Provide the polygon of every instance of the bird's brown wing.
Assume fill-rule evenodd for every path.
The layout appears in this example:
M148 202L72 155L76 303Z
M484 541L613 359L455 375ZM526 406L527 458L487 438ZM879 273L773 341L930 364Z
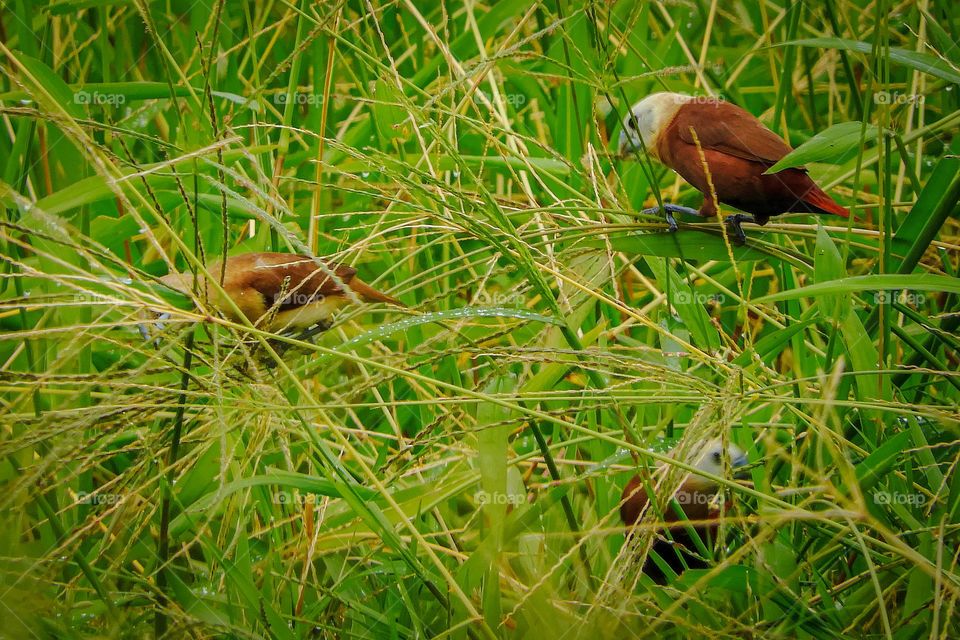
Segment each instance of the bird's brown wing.
M230 284L242 288L250 288L262 294L267 309L279 304L279 311L288 311L319 301L328 296L343 295L342 285L348 285L357 272L354 268L324 261L322 265L309 256L296 254L276 253L251 253L228 258L226 270L230 279L231 275L243 281Z
M790 146L747 111L733 104L720 100L711 100L704 102L692 102L685 105L677 113L676 124L680 138L688 144L697 144L689 128L693 127L700 145L703 149L710 149L744 159L770 165L774 164L793 150Z
M648 497L641 478L639 475L634 475L622 491L620 510L621 520L628 526L635 524L640 518L648 501Z
M712 508L711 499L716 493L716 487L705 489L688 478L678 489L674 495L683 510L687 520L696 521L715 519L718 515ZM620 510L621 520L628 526L638 522L648 502L648 497L640 475L635 475L630 480L622 493ZM663 523L673 523L679 521L679 516L673 508L668 505L663 514Z

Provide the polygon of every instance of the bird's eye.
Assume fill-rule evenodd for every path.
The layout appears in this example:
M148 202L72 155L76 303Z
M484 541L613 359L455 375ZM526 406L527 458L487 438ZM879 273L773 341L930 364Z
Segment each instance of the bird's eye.
M722 460L722 456L720 452L714 452L713 455L713 459L716 464L720 464Z
M627 125L630 129L635 131L637 128L636 119L632 116L628 121Z

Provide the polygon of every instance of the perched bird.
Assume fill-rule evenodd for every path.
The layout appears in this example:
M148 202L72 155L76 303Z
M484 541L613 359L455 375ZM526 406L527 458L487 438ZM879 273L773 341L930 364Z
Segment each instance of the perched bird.
M693 522L692 526L704 544L708 544L718 525L706 521L716 520L721 513L716 500L719 488L713 480L693 473L688 473L672 496L682 508L685 519ZM695 544L680 516L668 502L659 516L655 511L652 515L655 522L663 522L670 535L672 542L660 531L652 548L678 575L686 568L702 568L707 565L697 553ZM721 440L712 440L692 451L684 457L691 466L713 475L723 477L728 470L736 471L747 465L747 456L738 446L729 443L725 449ZM639 521L648 507L649 501L644 482L640 475L635 475L628 483L622 494L620 506L621 519L629 529ZM665 574L648 555L643 571L657 582L665 582ZM656 471L665 467L667 463L657 462L646 485L655 489L657 481Z
M272 332L303 330L316 325L322 330L328 328L331 316L338 309L357 299L366 302L384 302L401 307L405 305L397 299L376 290L356 277L356 269L323 259L316 259L306 255L263 252L251 252L228 257L225 262L218 260L207 265L208 274L219 281L223 272L222 288L243 315L254 325ZM213 284L208 282L205 287L207 300L228 318L236 322L242 321ZM160 280L170 288L186 293L193 289L194 275L187 272L167 275Z
M734 214L725 219L740 244L746 241L740 225L741 221L765 225L771 216L789 212L833 214L848 218L850 212L838 204L812 181L804 167L791 168L767 175L766 171L791 151L791 147L746 110L717 98L695 97L676 93L660 92L648 96L634 105L624 119L619 144L620 157L644 150L663 164L675 171L705 196L699 211L670 204L663 206L671 232L678 228L672 214L678 211L710 218L718 214L711 192L715 193L718 201L752 215ZM658 211L657 207L643 211L649 213Z

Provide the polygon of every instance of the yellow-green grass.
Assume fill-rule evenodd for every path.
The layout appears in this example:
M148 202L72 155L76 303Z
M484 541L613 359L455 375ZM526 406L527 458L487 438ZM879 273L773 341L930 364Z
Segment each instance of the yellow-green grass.
M960 12L949 2L534 2L142 2L9 0L0 13L0 243L0 486L0 620L11 638L192 637L197 638L958 637L960 322L960 140ZM683 218L677 235L641 209L666 201L698 207L701 196L660 164L615 158L620 119L631 102L659 89L723 97L746 108L801 150L794 159L854 215L848 220L787 214L763 228L747 225L748 246L734 247L718 222ZM410 307L351 308L312 344L223 319L211 308L161 287L156 278L172 270L194 269L213 256L250 250L303 251L349 261L364 279ZM748 450L749 479L718 478L727 507L717 539L694 545L710 565L655 584L640 572L671 494L689 468L664 452L724 437ZM666 461L657 503L629 542L618 517L619 494L636 469Z

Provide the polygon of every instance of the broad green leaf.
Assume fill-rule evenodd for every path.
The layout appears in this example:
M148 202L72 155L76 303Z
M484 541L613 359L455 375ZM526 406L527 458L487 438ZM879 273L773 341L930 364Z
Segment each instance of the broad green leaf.
M915 566L910 569L907 588L904 599L904 619L916 619L912 633L916 638L925 633L922 612L934 601L936 588L934 578L920 568ZM930 531L919 531L917 537L916 548L923 555L927 557L935 557L934 543L933 536ZM922 614L914 617L918 613Z
M154 99L168 99L172 96L177 97L188 97L192 95L189 86L175 86L171 89L169 84L162 82L141 82L100 82L65 85L71 96L71 101L78 105L87 104L95 105L102 104L122 105L130 102ZM213 90L211 94L215 97L245 106L253 111L260 111L261 107L256 100L233 93ZM0 101L16 101L29 99L29 95L22 91L0 92ZM202 93L203 87L192 87L194 94ZM82 117L81 109L76 117Z
M628 257L645 256L671 257L697 261L716 260L730 261L730 252L719 230L711 228L702 232L698 229L682 229L677 232L618 234L607 237L588 237L577 243L577 247L586 246L606 250L608 241L613 250L624 252ZM788 262L806 271L810 268L809 258L765 242L749 239L745 246L732 246L733 258L738 261L769 260L780 260Z
M847 369L857 372L856 382L859 398L873 402L890 396L890 378L886 376L878 377L875 373L880 360L878 351L871 336L865 329L857 313L847 313L840 325L840 330L846 346L850 361ZM863 415L879 420L880 413L872 409L864 409Z
M928 487L940 487L943 485L944 477L943 473L931 449L930 443L922 427L915 416L910 416L906 418L912 438L913 451L915 451L917 459L925 474Z
M948 59L955 67L960 68L960 49L958 49L956 42L933 15L919 6L918 10L923 14L926 19L926 23L927 35L933 42L936 49L938 49L937 53ZM931 46L928 41L927 46Z
M51 214L61 215L83 205L112 199L116 196L103 176L95 175L77 181L37 201L36 206ZM152 188L172 192L176 189L176 183L172 177L152 174L147 178ZM238 217L244 217L245 211L251 218L256 210L252 202L242 202L232 196L228 196L228 208L238 212ZM246 153L261 153L269 147L255 147L244 150L232 149L223 152L225 162L235 161ZM219 212L220 195L202 194L197 194L203 204ZM119 181L127 188L140 188L139 179L135 182L127 178ZM148 172L155 171L163 165L157 164L142 165L141 170ZM176 160L175 165L182 163L194 163L193 159ZM10 198L0 189L0 200ZM135 172L127 171L127 176Z
M901 273L909 273L914 269L949 217L955 213L960 194L960 159L955 155L949 155L939 160L913 207L894 234L892 250L903 259L894 258L895 264L892 270Z
M72 117L78 119L84 117L83 102L79 95L69 87L62 79L60 75L56 73L41 61L21 53L17 53L16 58L26 69L26 74L20 74L32 95L38 98L39 102L44 102L47 97L51 98Z
M494 628L499 624L502 613L499 585L500 554L502 550L505 519L508 505L515 498L508 490L508 451L509 437L512 427L509 410L499 405L488 403L480 403L477 408L478 463L481 480L481 491L478 495L478 502L482 504L482 515L490 526L486 536L490 541L490 557L486 567L483 595L483 611L489 625ZM494 379L485 387L484 392L493 395L500 395L516 390L516 376L504 375Z
M865 142L876 138L878 130L876 126L868 124L864 127L863 123L855 120L834 125L818 133L788 154L764 172L768 175L790 168L800 167L809 163L824 162L838 164L848 159L852 153L863 146Z
M904 431L887 440L856 465L856 472L859 488L864 493L868 492L882 479L888 474L901 455L911 442L911 436L908 431Z
M659 324L665 331L659 335L660 350L668 367L679 372L684 370L687 360L680 355L685 351L683 343L690 344L690 333L681 320L671 314L664 317ZM675 307L679 304L678 299L689 299L687 292L670 289L671 302Z
M408 115L404 108L398 104L400 97L400 93L395 84L391 79L382 78L375 81L372 96L372 105L373 119L381 139L385 142L398 137L406 137L409 133L403 129L405 125L409 128Z
M960 293L960 278L936 274L877 274L873 275L853 276L815 284L788 291L783 291L754 299L754 303L764 303L824 295L851 294L867 291L876 291L900 289L922 291L940 291Z
M509 410L497 404L481 402L477 408L478 465L480 472L482 497L479 501L484 503L484 512L489 519L493 532L502 532L502 526L508 500L507 489L507 449L508 439L511 428ZM484 389L484 393L492 395L502 395L515 390L516 380L514 376L505 375L493 379Z
M960 83L960 72L949 63L932 54L892 47L888 50L890 60L916 70L942 79L952 83ZM873 45L867 42L857 41L833 37L822 37L789 41L772 46L778 47L795 46L836 49L854 51L865 54L870 54L873 50Z
M847 273L841 255L829 234L824 229L822 224L818 224L815 261L815 279L816 283L834 281L840 279ZM851 308L847 298L839 295L825 295L819 301L823 315L836 321L841 321L845 315Z

